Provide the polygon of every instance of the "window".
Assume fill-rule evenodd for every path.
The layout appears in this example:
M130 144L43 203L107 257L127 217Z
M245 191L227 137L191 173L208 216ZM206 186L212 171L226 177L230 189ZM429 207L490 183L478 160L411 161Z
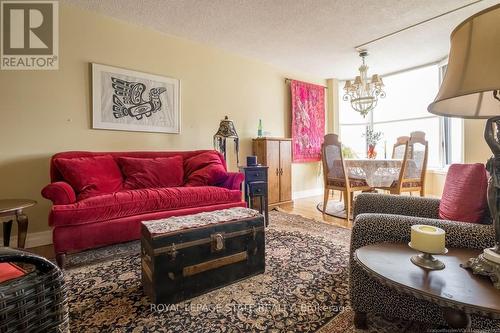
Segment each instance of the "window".
M377 146L377 158L391 158L393 145L399 136L409 136L412 131L422 131L426 133L426 138L429 143L429 151L428 168L442 168L448 164L462 162L462 120L440 117L429 113L426 108L434 99L438 91L441 78L446 68L432 65L384 77L385 90L387 94L386 98L380 99L376 108L364 118L358 113L353 110L348 102L342 100L343 89L339 89L340 103L339 109L340 135L344 146L353 153L353 157L366 158L366 143L363 134L370 127L383 133L383 137Z

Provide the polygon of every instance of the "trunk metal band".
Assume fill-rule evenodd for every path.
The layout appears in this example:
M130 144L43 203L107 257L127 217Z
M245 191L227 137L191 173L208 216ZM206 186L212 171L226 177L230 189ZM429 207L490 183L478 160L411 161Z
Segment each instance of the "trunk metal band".
M153 255L155 256L164 253L170 253L178 251L178 250L204 244L209 244L213 241L211 237L201 239L183 243L175 244L159 248L153 250ZM250 229L238 231L230 233L224 233L224 239L228 239L249 234L255 234L259 231L262 231L266 228L262 227L254 227Z
M210 270L215 269L242 261L247 261L248 255L246 251L240 252L232 255L220 258L197 264L183 268L183 276L187 277L204 272Z

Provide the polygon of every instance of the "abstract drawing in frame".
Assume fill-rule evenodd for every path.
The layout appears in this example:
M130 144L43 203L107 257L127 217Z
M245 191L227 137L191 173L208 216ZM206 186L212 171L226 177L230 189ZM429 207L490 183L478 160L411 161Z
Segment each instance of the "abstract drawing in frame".
M291 81L292 113L292 158L293 162L312 162L321 160L321 147L325 133L325 116L324 87L322 86L293 80Z
M171 133L180 133L180 83L178 79L129 70L93 63L92 68L93 110L93 129L100 129Z

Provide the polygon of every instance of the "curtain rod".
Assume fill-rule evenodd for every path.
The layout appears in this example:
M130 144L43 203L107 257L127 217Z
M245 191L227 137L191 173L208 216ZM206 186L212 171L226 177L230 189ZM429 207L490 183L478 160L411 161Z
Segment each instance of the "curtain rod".
M476 4L483 1L484 0L477 0L473 2L454 9L438 15L425 20L414 24L398 30L394 32L390 33L374 39L359 45L355 46L355 49L359 51L365 46L375 42L386 38L397 34L428 22L441 17L449 14L459 10Z
M291 82L291 81L295 79L285 78L285 83L287 84ZM311 83L315 85L321 86L325 89L329 89L328 88L327 86L324 86L320 84Z

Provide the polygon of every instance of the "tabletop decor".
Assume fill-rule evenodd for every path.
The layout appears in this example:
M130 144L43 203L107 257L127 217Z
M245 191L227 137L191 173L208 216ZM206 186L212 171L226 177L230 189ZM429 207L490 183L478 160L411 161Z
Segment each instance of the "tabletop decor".
M455 28L451 35L451 45L448 65L445 77L435 100L428 107L428 112L442 116L456 117L474 119L487 119L484 135L486 141L493 153L487 164L490 175L488 186L488 202L491 215L495 226L496 236L494 247L486 250L476 258L472 258L465 263L464 267L471 268L474 273L489 276L496 288L500 289L500 135L500 61L500 42L500 4L486 9L470 17Z
M350 80L346 81L344 88L345 93L343 97L343 101L349 101L353 109L364 117L375 108L378 102L378 98L384 98L386 94L383 89L384 85L382 80L377 73L375 74L368 80L368 67L365 62L365 58L369 55L366 50L361 50L358 55L362 58L362 64L359 68L360 75L357 76L352 84Z
M293 162L309 162L321 160L321 146L325 132L325 105L324 86L307 83L294 80L291 80L292 116L292 154Z
M180 81L177 79L92 63L93 129L102 129L170 133L180 133Z
M376 131L375 132L373 128L367 128L366 133L361 134L366 138L366 140L368 149L367 150L367 158L371 159L375 159L377 155L377 153L375 150L377 144L381 139L383 135L381 131Z
M219 129L214 136L213 139L214 148L220 152L224 155L224 159L226 159L226 139L231 138L234 140L235 146L235 151L238 164L239 162L239 138L232 120L229 120L228 116L224 116L226 117L220 121Z
M413 249L422 253L412 256L410 259L413 264L431 270L439 270L445 268L445 264L433 256L433 254L445 254L449 251L445 247L445 231L442 229L437 227L426 225L413 225L411 228L411 241L408 245Z

